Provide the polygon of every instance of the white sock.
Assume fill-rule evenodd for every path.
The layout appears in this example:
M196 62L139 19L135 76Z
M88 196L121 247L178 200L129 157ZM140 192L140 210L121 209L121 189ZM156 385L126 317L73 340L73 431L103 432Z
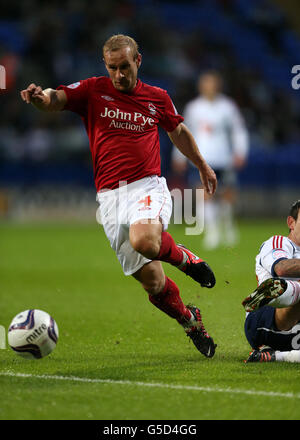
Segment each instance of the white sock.
M237 243L238 239L237 229L235 225L233 212L233 208L232 204L226 201L222 201L220 204L220 218L222 223L223 231L224 236L223 237L224 243L230 246L230 245L234 245Z
M286 280L287 284L287 288L285 292L277 298L276 298L271 301L270 301L269 305L278 308L283 308L291 306L299 302L300 298L300 283L296 281L294 281Z
M204 242L205 246L209 248L213 248L218 246L220 241L219 215L219 207L218 203L214 201L209 200L205 202L204 211L205 222L204 229Z
M204 209L205 221L207 225L210 224L215 224L216 226L217 222L219 213L219 205L216 201L208 200L204 202Z
M276 361L283 362L289 362L296 363L300 363L300 350L293 350L289 351L284 351L286 352L276 351L275 353L275 357Z

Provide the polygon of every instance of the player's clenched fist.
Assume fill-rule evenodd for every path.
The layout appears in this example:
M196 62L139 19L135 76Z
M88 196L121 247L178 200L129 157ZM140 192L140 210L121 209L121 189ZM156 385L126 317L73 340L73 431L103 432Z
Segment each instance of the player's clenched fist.
M66 104L67 100L66 93L62 90L55 90L48 88L44 90L39 86L33 83L25 89L20 92L21 97L27 104L31 103L40 110L49 112L62 110Z
M43 92L42 88L32 83L25 89L20 92L22 99L27 103L42 103L49 98L43 93Z

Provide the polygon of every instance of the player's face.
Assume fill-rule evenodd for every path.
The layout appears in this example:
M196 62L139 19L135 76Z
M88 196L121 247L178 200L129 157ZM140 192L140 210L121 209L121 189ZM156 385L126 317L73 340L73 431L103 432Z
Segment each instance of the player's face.
M133 57L132 51L130 47L125 47L115 51L106 51L104 57L105 65L114 87L118 90L122 92L129 92L136 86L138 70L141 63L141 54L135 60Z
M199 93L209 99L212 99L219 93L220 89L219 79L216 76L208 74L207 75L203 75L200 79L198 85L199 89Z
M294 243L299 246L300 246L300 211L298 214L297 220L290 216L288 217L287 222L288 226L291 231L289 235L289 236Z

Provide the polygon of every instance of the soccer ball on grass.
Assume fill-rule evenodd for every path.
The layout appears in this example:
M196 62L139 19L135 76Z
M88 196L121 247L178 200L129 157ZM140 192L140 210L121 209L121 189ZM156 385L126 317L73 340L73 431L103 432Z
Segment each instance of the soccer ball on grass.
M39 359L44 357L51 353L56 346L58 338L58 328L56 323L50 315L44 311L36 309L32 309L21 312L13 318L8 330L8 342L10 346L16 353L25 358L31 358Z

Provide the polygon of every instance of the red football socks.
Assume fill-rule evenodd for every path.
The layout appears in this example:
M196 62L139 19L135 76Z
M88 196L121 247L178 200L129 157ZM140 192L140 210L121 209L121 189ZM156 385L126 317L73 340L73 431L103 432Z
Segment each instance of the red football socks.
M161 245L159 253L154 259L154 260L158 260L162 261L167 262L175 266L179 266L181 265L183 261L184 255L183 251L179 248L177 246L174 240L171 235L167 232L163 230L161 237Z
M190 310L184 305L180 296L179 290L176 284L170 279L166 276L164 289L159 294L153 295L149 295L149 299L151 303L171 317L177 320L180 324L184 324L190 320L192 316Z

